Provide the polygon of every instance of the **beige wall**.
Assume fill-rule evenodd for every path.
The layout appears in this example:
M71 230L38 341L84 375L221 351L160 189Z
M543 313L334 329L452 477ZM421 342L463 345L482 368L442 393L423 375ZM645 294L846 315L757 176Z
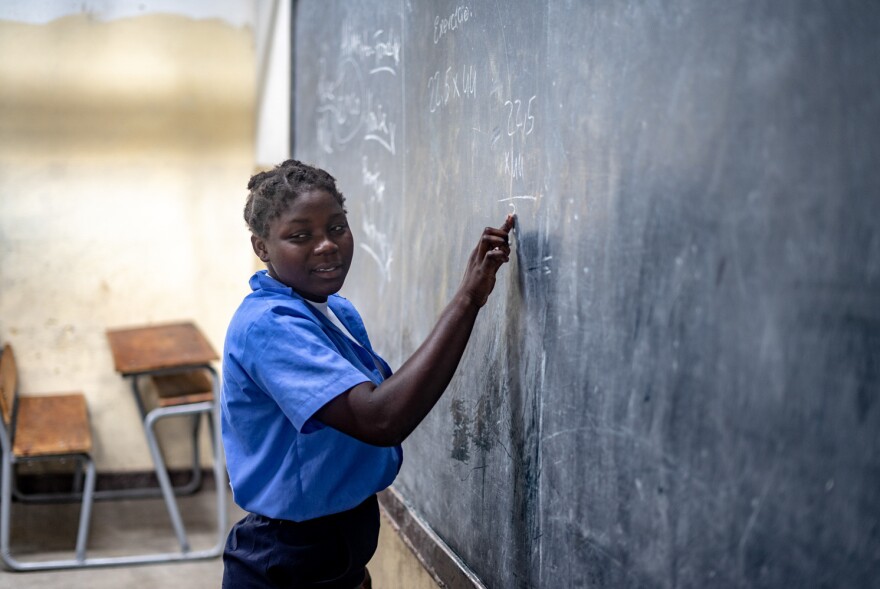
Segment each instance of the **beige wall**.
M0 218L0 343L10 342L16 347L23 393L81 390L87 396L93 423L98 472L145 471L152 468L129 387L114 371L105 335L107 328L194 318L219 352L229 317L247 290L246 280L256 265L241 215L247 180L255 167L254 129L257 64L251 30L215 21L197 21L182 16L156 15L101 22L79 14L39 25L0 21ZM384 518L379 550L370 565L377 587L433 588L437 586L397 535L392 524ZM268 100L265 87L260 115L264 152L281 161L287 134L273 132L272 119L285 98ZM160 430L171 467L189 464L184 424L168 424ZM285 79L265 82L269 88L286 88L285 56L274 56L270 75ZM288 125L282 112L277 124ZM283 41L275 51L287 51Z
M87 397L94 426L95 456L99 471L149 470L151 465L128 384L115 373L104 333L107 328L186 319L196 320L219 352L228 320L247 288L246 281L253 268L248 235L240 216L248 177L253 170L255 67L252 30L215 20L195 20L179 15L153 15L103 22L79 14L39 25L0 21L0 211L0 340L16 346L23 393L81 390ZM168 448L171 466L187 465L186 445L181 443ZM186 440L172 430L166 439Z

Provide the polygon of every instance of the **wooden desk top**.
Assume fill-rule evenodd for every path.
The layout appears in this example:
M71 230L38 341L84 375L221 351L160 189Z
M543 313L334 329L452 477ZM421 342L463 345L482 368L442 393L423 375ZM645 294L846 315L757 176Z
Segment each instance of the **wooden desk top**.
M107 335L113 356L115 369L123 375L140 374L170 368L204 365L218 359L216 352L198 328L191 322L176 323L132 328L107 330Z

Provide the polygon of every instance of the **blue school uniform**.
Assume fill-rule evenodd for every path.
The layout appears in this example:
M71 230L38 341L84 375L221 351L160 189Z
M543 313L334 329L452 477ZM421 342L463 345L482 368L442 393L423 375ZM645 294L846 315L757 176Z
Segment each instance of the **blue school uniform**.
M338 295L328 296L328 306L356 340L357 344L289 287L271 278L265 270L256 273L249 282L253 292L244 299L228 327L223 356L221 408L222 432L229 477L235 503L253 515L236 525L250 524L246 534L265 534L266 522L277 521L289 535L293 522L310 522L296 527L298 534L316 538L324 535L322 522L346 520L346 513L362 513L365 505L375 505L374 495L391 484L403 463L401 447L377 447L359 441L319 422L313 415L331 399L363 382L370 381L378 385L392 370L372 349L360 316L350 302ZM237 559L259 560L267 555L241 555L240 540L234 528L226 548L236 541Z

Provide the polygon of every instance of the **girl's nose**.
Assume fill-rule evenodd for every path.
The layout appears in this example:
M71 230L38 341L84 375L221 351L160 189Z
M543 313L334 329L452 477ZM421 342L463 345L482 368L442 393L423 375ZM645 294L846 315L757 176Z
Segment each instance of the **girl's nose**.
M336 253L339 249L337 244L331 239L327 236L324 236L318 243L314 251L315 255L324 255Z

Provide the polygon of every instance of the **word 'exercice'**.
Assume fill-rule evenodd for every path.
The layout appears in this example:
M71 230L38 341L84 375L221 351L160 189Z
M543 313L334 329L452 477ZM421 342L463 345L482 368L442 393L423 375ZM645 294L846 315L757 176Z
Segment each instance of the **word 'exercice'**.
M448 33L454 31L460 27L474 15L468 6L463 6L459 5L448 18L443 18L436 16L434 20L434 34L433 39L435 45Z

